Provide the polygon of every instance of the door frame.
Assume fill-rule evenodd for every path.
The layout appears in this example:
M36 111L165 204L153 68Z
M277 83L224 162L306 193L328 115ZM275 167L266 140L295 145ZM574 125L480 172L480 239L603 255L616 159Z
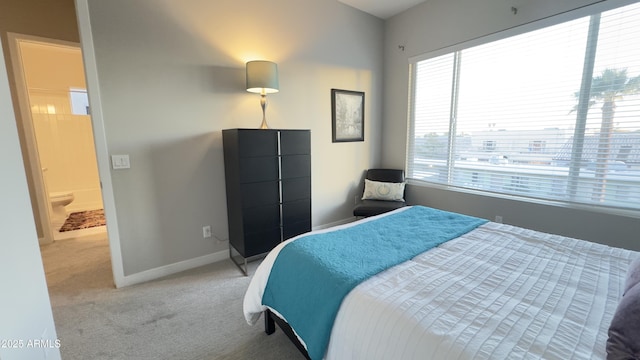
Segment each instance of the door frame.
M30 104L23 64L23 60L20 46L20 42L29 42L45 44L55 46L74 47L79 48L79 44L70 43L65 41L45 38L28 35L8 32L9 52L11 63L11 70L14 76L15 82L17 100L19 109L16 113L16 117L22 128L25 142L24 147L29 163L29 173L33 183L33 189L39 218L39 224L43 232L43 237L38 239L40 245L50 244L54 242L53 231L50 221L52 209L49 199L47 187L43 175L43 169L40 160Z
M91 42L90 56L87 56L87 50L79 43L15 33L8 33L9 49L16 85L20 114L16 116L22 124L25 133L26 149L30 164L30 173L33 179L37 204L45 239L39 240L41 244L53 242L53 233L50 223L50 216L51 208L46 187L42 173L28 97L28 91L22 63L19 42L24 41L39 43L56 46L69 47L80 49L82 54L88 94L91 106L91 119L102 198L104 207L114 284L118 288L126 285L124 275L122 258L115 211L115 204L109 166L110 166L106 144L104 125L97 83L97 73L95 69L95 59ZM86 64L89 60L89 68Z
M110 161L102 106L96 57L91 26L88 0L75 0L75 5L81 44L87 89L91 110L91 118L93 129L95 146L102 193L105 216L107 221L107 229L111 254L111 258L114 281L117 288L133 284L135 281L125 277L123 260L121 248L113 187L111 176Z

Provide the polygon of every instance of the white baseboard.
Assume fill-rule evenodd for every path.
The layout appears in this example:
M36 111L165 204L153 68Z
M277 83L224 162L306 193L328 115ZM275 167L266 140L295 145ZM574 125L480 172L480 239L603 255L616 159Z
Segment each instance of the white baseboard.
M332 227L349 223L355 221L356 219L355 217L351 217L349 218L340 220L326 224L316 226L311 230L320 230Z
M135 274L124 276L122 283L118 284L118 287L125 287L161 278L170 275L220 261L230 258L228 250L224 250L218 252L187 260L152 269L140 272Z
M187 260L152 269L130 275L124 276L121 283L118 284L118 287L124 287L158 279L163 277L209 264L230 258L228 250L224 250L218 252ZM326 224L315 226L312 230L319 230L348 223L355 221L354 217L344 219Z
M103 205L102 202L84 202L76 201L74 200L73 202L66 207L66 209L69 214L75 212L87 211L92 210L103 209Z

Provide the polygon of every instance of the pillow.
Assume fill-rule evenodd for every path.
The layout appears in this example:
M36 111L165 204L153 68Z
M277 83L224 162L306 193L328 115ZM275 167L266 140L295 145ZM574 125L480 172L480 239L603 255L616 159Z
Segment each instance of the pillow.
M627 272L625 283L624 294L630 289L637 284L640 283L640 257L639 257L632 261Z
M619 303L608 331L608 337L606 345L607 360L615 360L640 359L640 328L640 282L628 290Z
M365 178L365 186L363 195L362 200L376 200L399 201L404 201L404 193L405 183L382 182L372 181Z

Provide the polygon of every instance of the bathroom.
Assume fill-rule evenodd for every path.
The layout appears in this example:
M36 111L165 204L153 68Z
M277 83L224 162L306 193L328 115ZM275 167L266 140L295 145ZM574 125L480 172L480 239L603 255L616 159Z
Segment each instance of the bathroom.
M87 96L81 50L77 47L31 41L19 41L24 78L26 84L36 146L42 172L42 176L49 203L49 216L54 240L83 236L89 233L106 232L105 226L101 226L80 230L60 231L68 215L75 212L98 210L103 208L89 106Z

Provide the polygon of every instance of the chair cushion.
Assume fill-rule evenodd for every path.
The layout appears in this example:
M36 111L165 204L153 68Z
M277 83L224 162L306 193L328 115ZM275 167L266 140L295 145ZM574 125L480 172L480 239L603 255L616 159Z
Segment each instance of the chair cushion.
M355 207L353 212L354 216L359 217L365 217L374 216L406 206L406 203L403 201L392 201L370 200L364 200Z

